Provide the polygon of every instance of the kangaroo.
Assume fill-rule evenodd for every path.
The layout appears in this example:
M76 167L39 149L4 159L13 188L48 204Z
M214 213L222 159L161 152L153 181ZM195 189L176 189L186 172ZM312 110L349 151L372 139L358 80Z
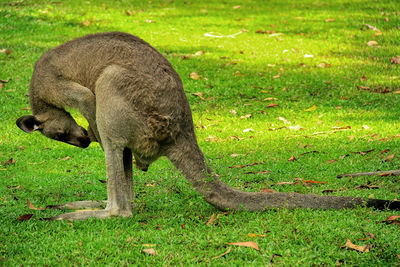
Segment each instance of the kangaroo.
M270 208L298 208L331 209L353 208L360 205L382 209L400 209L400 201L395 201L290 193L260 193L239 191L220 181L207 165L205 158L197 143L190 106L183 89L182 81L167 59L146 42L139 38L126 33L112 32L89 35L65 43L45 53L35 64L29 93L32 115L24 115L15 122L24 131L30 133L38 130L47 137L83 148L87 147L91 141L98 141L105 153L107 184L107 199L105 209L65 213L52 218L54 220L72 220L85 219L90 217L105 218L113 216L131 216L134 199L132 166L134 157L137 168L146 171L150 164L161 156L166 156L184 175L207 202L221 210L236 210L261 211ZM87 119L89 126L87 131L77 124L70 114L65 111L65 107L76 108ZM102 206L103 202L91 201L80 201L54 206L58 208L71 208Z

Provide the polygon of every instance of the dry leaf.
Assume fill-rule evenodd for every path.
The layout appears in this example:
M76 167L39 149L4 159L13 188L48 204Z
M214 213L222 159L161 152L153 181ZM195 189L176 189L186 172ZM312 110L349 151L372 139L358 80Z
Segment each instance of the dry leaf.
M210 218L206 224L208 226L214 222L215 220L215 214L212 214Z
M143 249L142 252L150 255L157 255L157 253L153 248L149 248L147 249Z
M326 161L326 163L333 163L338 161L334 159L333 159Z
M260 192L265 193L274 193L278 192L269 188L263 188L263 190L262 188Z
M242 7L240 5L237 5L233 6L233 9L240 9Z
M277 75L273 76L274 79L280 78L281 74L279 72Z
M313 106L305 110L306 111L308 112L317 110L317 106L314 104Z
M203 96L201 92L196 92L198 93L193 93L193 95L198 96L201 100L205 101L206 100Z
M27 205L29 209L36 210L44 210L45 208L44 207L40 207L38 208L34 207L34 206L29 200L28 198L27 201Z
M90 26L92 23L92 21L86 20L81 23L81 24L86 27Z
M245 74L241 73L238 71L236 71L235 74L235 76L240 77L245 76Z
M332 65L324 62L320 62L322 63L317 64L317 67L322 68L327 68L331 66Z
M326 22L333 22L336 20L332 18L329 18L324 21Z
M194 72L190 73L190 78L194 80L198 80L202 78L200 76L197 72Z
M398 218L400 218L400 215L393 215L384 220L386 221L390 221L394 220Z
M251 171L249 172L244 173L246 174L267 174L272 172L270 171Z
M247 114L245 115L240 117L241 121L243 119L247 119L253 117L253 114Z
M353 187L356 189L378 189L380 186L365 184L366 185L361 185Z
M279 106L280 105L276 103L272 103L268 105L265 107L268 108Z
M12 158L11 158L2 164L5 166L8 165L12 165L15 164L15 160Z
M0 53L5 53L7 56L11 54L12 52L12 50L10 49L0 49Z
M224 256L227 254L228 254L231 250L230 246L227 251L217 256L212 258L212 259L216 259Z
M72 158L68 156L61 159L61 160L65 161L68 160L72 159Z
M347 238L345 246L350 249L351 249L361 252L369 252L371 247L373 246L370 244L363 246L356 245L351 242L349 238L348 240Z
M266 237L266 235L265 234L261 234L249 233L248 236L252 238L259 237Z
M26 221L30 219L32 219L30 218L34 215L32 214L26 214L22 215L18 217L18 221Z
M396 56L391 58L391 63L394 64L400 64L400 56Z
M126 10L126 12L125 12L127 16L133 16L134 14L135 13L130 10Z
M280 182L276 183L276 185L280 185L287 184L291 185L294 183L292 182Z
M366 44L371 47L375 47L378 46L378 42L376 41L370 41Z
M296 157L292 155L288 160L288 161L292 161L291 162L298 160L295 158Z
M264 101L268 101L275 100L279 100L275 97L269 97L262 100Z
M392 155L387 156L384 161L387 162L392 161L393 157L394 159L395 154L390 154Z
M363 238L359 238L358 240L364 240L375 239L375 235L371 233L367 233L368 236Z
M147 19L149 20L145 20L144 22L149 23L155 23L155 21L153 20Z
M322 193L328 193L340 191L344 191L347 189L344 188L342 189L327 189L322 191Z
M316 183L323 184L327 184L327 182L318 181L312 180L302 180L302 182L307 183Z
M241 242L231 243L227 243L230 245L241 246L253 248L256 250L259 250L258 244L252 241L247 241L249 242Z

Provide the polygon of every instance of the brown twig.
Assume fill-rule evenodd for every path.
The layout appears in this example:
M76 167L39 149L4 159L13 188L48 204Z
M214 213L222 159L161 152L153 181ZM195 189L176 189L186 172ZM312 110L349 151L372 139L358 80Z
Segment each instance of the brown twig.
M379 176L383 176L394 175L392 176L400 175L400 170L391 170L387 171L382 171L368 172L350 173L338 175L337 178L348 177L366 176L375 176L375 175Z

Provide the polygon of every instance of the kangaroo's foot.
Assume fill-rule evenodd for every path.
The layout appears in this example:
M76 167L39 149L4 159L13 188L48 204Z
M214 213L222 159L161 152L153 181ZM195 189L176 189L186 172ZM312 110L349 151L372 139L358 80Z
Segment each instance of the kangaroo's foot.
M120 211L122 210L108 209L107 208L103 210L88 210L78 211L67 213L61 214L57 216L46 219L49 220L84 220L90 218L97 218L102 219L117 216L125 217L129 217L133 215L131 210Z
M64 209L75 210L82 209L101 208L105 208L107 204L107 201L96 201L87 200L83 201L79 201L71 202L63 204L57 205L50 205L45 208L48 209L59 209L66 210Z

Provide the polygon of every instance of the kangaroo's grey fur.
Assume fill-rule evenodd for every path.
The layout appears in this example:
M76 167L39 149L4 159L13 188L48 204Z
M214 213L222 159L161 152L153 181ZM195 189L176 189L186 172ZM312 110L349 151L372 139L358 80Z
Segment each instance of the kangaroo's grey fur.
M126 33L113 32L89 35L63 44L46 53L36 62L30 88L30 100L33 116L27 115L18 119L17 124L23 131L30 132L38 130L47 137L84 148L88 146L91 140L98 141L104 150L106 161L108 199L105 210L84 211L62 214L52 219L84 219L91 217L132 216L132 204L134 199L132 175L132 154L138 168L144 170L160 156L167 156L193 185L198 192L204 196L205 200L220 209L242 209L251 211L264 210L268 208L314 208L331 209L351 208L361 204L378 208L400 208L399 202L345 197L322 196L310 194L284 193L255 193L238 191L219 181L206 164L205 159L197 143L190 109L180 78L171 65L158 51L139 38ZM78 125L70 115L65 111L66 107L77 108L89 123L88 132ZM61 207L98 206L101 202L72 202Z

